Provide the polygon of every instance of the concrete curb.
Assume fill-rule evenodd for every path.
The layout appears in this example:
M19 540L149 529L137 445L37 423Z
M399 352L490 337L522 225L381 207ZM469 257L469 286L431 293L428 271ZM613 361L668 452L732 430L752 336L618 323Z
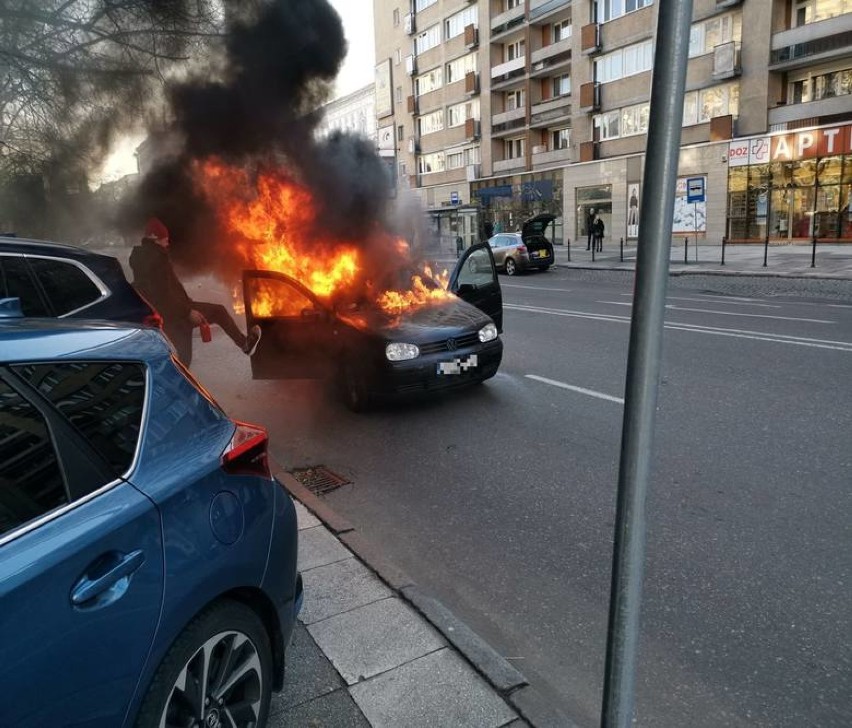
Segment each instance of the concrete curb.
M852 282L852 278L846 276L827 274L823 275L817 274L806 274L791 272L717 270L695 269L669 269L669 276L695 276L699 275L733 277L773 278L796 279L808 281L817 280L844 281ZM618 265L596 265L565 263L556 262L553 267L559 267L568 270L581 270L609 272L635 273L635 267L622 267Z
M315 516L347 546L360 561L377 574L380 579L402 599L411 606L428 622L457 650L503 699L507 701L529 725L535 728L574 728L574 724L553 708L539 691L532 687L520 672L438 600L423 593L410 577L386 558L346 520L300 483L270 456L270 464L273 476L283 485L288 492Z

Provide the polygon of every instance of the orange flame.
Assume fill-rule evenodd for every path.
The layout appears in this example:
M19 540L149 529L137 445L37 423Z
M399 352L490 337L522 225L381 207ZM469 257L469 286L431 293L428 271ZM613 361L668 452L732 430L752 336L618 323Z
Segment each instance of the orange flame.
M237 241L236 248L246 267L283 273L296 280L318 297L326 300L339 296L352 299L365 298L387 313L392 314L454 297L446 290L448 277L445 271L437 277L425 266L422 275L412 275L407 289L372 292L368 282L364 248L352 240L330 238L318 219L315 202L308 189L278 171L261 171L254 180L245 170L211 159L196 165L196 180L200 189L214 205L223 226ZM297 302L278 300L284 295L274 281L257 281L251 294L255 315L298 315ZM376 231L370 250L403 269L410 265L411 253L407 242L384 231ZM422 276L437 282L437 287L428 285Z

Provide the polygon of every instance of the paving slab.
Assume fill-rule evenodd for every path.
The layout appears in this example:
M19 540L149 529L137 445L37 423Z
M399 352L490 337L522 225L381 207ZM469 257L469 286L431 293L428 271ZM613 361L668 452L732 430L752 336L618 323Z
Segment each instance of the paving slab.
M280 693L273 694L270 710L270 717L296 706L332 692L345 688L345 683L317 645L303 624L297 622L294 630L291 644L287 652L287 663L284 687Z
M373 728L397 728L401 726L416 726L420 728L496 728L507 725L518 717L508 706L460 656L447 647L348 688L351 695Z
M391 597L313 624L309 629L312 637L337 669L344 680L351 685L392 669L445 647L446 642L435 629L400 599Z
M300 616L301 621L308 625L391 596L391 592L373 573L354 558L314 568L303 572L304 589L305 599Z
M298 568L303 572L352 557L351 552L342 545L338 539L334 536L321 524L312 528L301 530L299 534Z
M296 510L298 527L300 531L305 529L312 528L321 524L321 521L315 516L297 500L293 499L293 502Z

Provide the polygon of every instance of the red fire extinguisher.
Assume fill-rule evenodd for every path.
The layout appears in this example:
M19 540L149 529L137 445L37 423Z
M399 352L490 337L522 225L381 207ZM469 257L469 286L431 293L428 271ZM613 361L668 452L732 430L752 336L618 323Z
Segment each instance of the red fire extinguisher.
M204 321L199 326L201 337L202 342L207 343L212 340L212 334L210 326L208 322Z

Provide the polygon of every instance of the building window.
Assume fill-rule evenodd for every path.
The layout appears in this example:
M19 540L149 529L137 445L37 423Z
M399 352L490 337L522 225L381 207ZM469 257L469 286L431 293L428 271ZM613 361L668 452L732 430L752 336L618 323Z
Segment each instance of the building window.
M477 71L477 53L471 53L446 64L445 82L448 84L464 80L466 73Z
M559 76L552 78L552 96L556 97L568 95L571 93L571 79L569 74Z
M393 25L394 27L398 27L400 23L400 12L398 8L397 8L393 10Z
M731 115L735 118L738 117L739 84L727 84L685 93L684 106L683 126L687 126L709 122L713 117Z
M605 55L595 61L595 80L601 83L605 83L647 71L651 69L653 64L653 42L649 40L626 47Z
M417 160L419 174L425 174L436 173L445 171L445 155L443 151L430 154L422 155Z
M623 16L627 13L635 11L651 5L653 0L595 0L594 5L594 17L596 22L601 23Z
M414 37L414 54L418 55L426 51L436 47L441 44L441 26L436 24Z
M464 153L461 151L447 154L446 165L448 170L459 169L464 166Z
M435 4L438 0L415 0L415 12L419 12L429 7L430 6Z
M515 60L524 57L525 51L525 41L522 39L512 43L504 44L504 62Z
M570 148L570 128L564 128L562 129L554 130L551 132L550 145L551 150L562 150Z
M480 108L479 99L475 99L469 102L465 102L447 107L447 126L450 128L463 125L468 118L478 119L480 115Z
M398 47L395 51L394 61L395 65L399 65L401 61L401 51Z
M419 76L415 79L414 88L415 95L419 96L437 89L441 87L442 83L442 67L437 67Z
M525 91L521 89L510 91L505 93L505 110L508 111L525 108Z
M522 4L523 0L505 0L504 8L506 12L507 11L518 7Z
M597 133L597 139L604 141L647 133L648 127L650 106L648 102L606 112L595 117L593 122Z
M689 57L695 57L712 52L716 46L733 41L740 42L742 34L742 14L727 14L702 22L694 24L690 31Z
M840 70L818 73L810 71L798 78L791 74L792 78L788 93L788 103L803 103L852 94L852 68Z
M399 162L398 167L398 174L399 178L404 178L407 172L406 162Z
M401 105L402 101L402 88L403 87L400 86L396 87L396 103Z
M795 0L793 22L796 27L835 17L852 11L852 0Z
M471 25L478 25L478 7L474 5L451 16L445 20L445 39L448 40L462 34L466 26Z
M397 128L397 141L400 142L404 141L404 126L402 125L398 125Z
M526 142L525 138L522 137L518 138L505 140L504 145L504 158L508 160L522 158L525 156L525 150Z
M571 37L572 33L572 28L571 21L567 20L559 21L553 24L552 29L552 43L556 43Z
M440 131L444 129L444 113L442 109L426 114L418 118L417 122L418 132L420 136Z

